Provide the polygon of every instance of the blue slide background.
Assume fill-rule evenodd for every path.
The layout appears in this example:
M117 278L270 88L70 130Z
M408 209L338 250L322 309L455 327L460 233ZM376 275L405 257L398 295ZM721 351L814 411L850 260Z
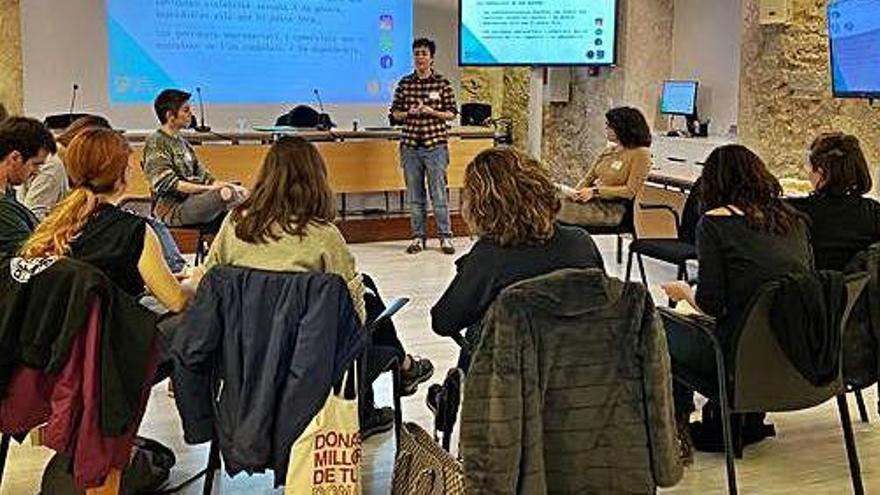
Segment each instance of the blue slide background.
M842 94L880 94L880 0L838 0L830 3L828 7L828 22L832 49L831 60L835 93Z
M318 88L325 103L346 104L384 103L391 99L393 86L405 74L411 72L412 0L253 0L231 2L208 0L107 0L109 55L109 93L111 103L149 103L162 88L175 87L190 90L200 85L207 103L267 103L314 102L313 89Z
M464 65L542 65L560 64L564 65L585 64L607 65L615 62L616 10L616 0L533 0L526 2L515 0L461 0L460 59Z
M697 83L689 81L664 81L661 103L661 113L666 114L670 114L693 115L695 112Z

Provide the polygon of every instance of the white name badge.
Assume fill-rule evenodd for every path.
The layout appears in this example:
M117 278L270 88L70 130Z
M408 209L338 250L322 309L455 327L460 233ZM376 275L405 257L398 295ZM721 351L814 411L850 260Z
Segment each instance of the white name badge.
M611 168L616 171L618 171L622 168L623 164L622 161L616 161L611 164Z
M437 91L431 91L428 96L429 100L439 100L440 98L440 93Z

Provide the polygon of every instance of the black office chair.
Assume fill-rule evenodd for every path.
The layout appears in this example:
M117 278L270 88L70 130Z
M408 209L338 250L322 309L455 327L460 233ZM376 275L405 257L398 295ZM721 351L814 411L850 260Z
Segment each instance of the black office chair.
M61 131L67 128L72 123L80 118L93 116L93 114L85 113L62 113L45 116L44 125L51 130L56 131Z
M832 397L836 397L854 492L858 495L864 494L859 462L849 414L841 364L837 378L826 386L815 386L801 375L778 344L770 325L772 308L778 283L770 282L761 287L751 302L742 324L731 340L731 356L726 356L714 326L695 324L693 316L686 317L666 308L659 308L663 318L673 320L709 340L714 350L718 380L718 400L720 404L729 494L735 495L737 491L734 457L742 458L742 439L733 438L731 420L732 413L797 411L813 407L823 403ZM868 273L846 275L847 302L841 320L841 339L846 331L852 308L868 282ZM697 383L685 374L677 372L674 379L686 384ZM841 345L841 363L843 354Z
M640 204L641 209L651 211L665 211L672 215L676 229L676 238L670 238L634 239L629 248L629 256L626 271L625 280L629 282L632 267L633 257L637 257L640 274L643 284L648 285L642 259L642 255L678 266L677 280L687 280L687 262L697 259L695 240L696 226L702 213L701 188L700 178L694 184L685 202L681 217L674 208L668 205L652 204Z
M623 235L630 235L635 242L638 238L635 226L635 200L621 200L625 207L625 211L620 223L612 226L580 226L592 235L615 235L617 238L617 250L616 259L618 264L622 263L623 259Z
M298 128L312 128L320 130L328 130L335 126L331 120L328 114L319 112L315 109L306 105L298 105L287 113L278 117L276 121L276 126L288 126Z
M844 376L848 391L854 394L861 422L869 423L869 416L862 394L862 390L876 384L880 375L880 243L875 243L857 254L847 265L844 271L850 273L866 271L870 277L867 287L853 309L849 322L848 337L844 342Z

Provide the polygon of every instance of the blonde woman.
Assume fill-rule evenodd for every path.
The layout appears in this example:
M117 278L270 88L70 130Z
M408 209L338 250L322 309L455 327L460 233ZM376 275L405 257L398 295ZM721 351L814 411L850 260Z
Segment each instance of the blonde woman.
M469 253L456 260L457 274L440 299L431 310L433 331L439 335L450 336L468 328L467 338L472 342L478 337L478 324L497 295L506 287L516 282L565 268L604 268L602 257L591 237L581 229L557 225L554 219L560 208L554 185L543 166L537 161L511 148L494 148L482 152L466 167L463 192L463 214L472 234L479 237ZM465 370L469 363L468 357L463 355L458 366Z

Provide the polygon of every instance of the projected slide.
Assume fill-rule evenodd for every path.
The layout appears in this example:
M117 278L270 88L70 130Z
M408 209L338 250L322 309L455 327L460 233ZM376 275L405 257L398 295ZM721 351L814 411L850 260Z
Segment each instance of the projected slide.
M616 0L461 0L460 51L460 62L466 65L541 65L562 64L566 65L587 64L606 65L615 62Z
M828 7L828 20L831 43L831 61L835 93L842 96L875 95L880 94L880 0L838 0L830 3Z
M366 104L391 101L393 86L401 76L411 71L412 0L107 0L109 47L109 93L111 103L150 103L161 88L176 87L189 90L201 86L206 101L216 103L314 103L314 89L318 88L325 103Z

